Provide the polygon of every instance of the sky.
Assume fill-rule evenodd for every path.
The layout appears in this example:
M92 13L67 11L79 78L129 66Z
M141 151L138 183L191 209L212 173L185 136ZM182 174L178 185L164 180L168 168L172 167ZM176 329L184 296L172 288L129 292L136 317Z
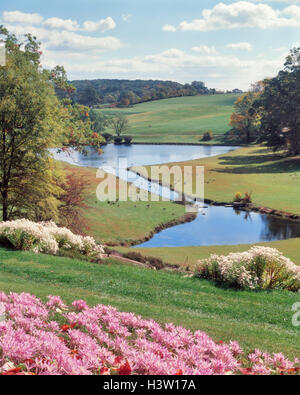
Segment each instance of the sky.
M284 59L289 53L289 49L300 44L300 0L251 0L243 1L221 0L58 0L45 1L35 0L0 0L0 23L19 36L29 32L34 34L42 43L42 63L44 67L51 68L58 64L65 66L70 80L77 79L115 78L122 79L157 79L177 81L183 83L202 80L209 88L224 89L239 88L245 90L256 81L273 76L283 67Z

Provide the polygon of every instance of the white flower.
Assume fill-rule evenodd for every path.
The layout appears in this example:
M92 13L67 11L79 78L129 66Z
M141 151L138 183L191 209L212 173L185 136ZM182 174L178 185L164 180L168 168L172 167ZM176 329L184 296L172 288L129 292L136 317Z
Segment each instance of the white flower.
M73 234L69 229L59 227L53 222L44 222L36 223L26 219L18 219L20 220L10 221L0 223L0 237L6 238L16 236L17 232L21 231L33 237L35 241L31 249L34 253L46 253L55 255L61 246L69 249L73 248L78 250L82 253L88 254L93 253L100 257L104 254L104 250L102 246L97 244L95 240L91 237L85 237Z

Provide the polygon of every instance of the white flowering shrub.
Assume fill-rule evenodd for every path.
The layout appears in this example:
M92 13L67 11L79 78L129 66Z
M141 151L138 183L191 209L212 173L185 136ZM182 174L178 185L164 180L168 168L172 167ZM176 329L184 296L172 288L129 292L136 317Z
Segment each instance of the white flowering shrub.
M104 254L104 250L102 246L97 244L93 238L73 234L69 229L58 227L54 222L46 222L36 223L26 219L18 219L20 220L10 221L0 223L0 242L11 245L17 249L50 254L54 255L58 253L60 249L71 249L84 255L97 257L101 258L102 254Z
M289 259L283 256L283 254L276 249L267 247L255 246L248 251L241 253L232 253L227 256L212 255L207 259L198 262L195 273L197 277L209 279L226 284L233 287L248 289L284 289L296 292L300 290L300 267L296 265Z

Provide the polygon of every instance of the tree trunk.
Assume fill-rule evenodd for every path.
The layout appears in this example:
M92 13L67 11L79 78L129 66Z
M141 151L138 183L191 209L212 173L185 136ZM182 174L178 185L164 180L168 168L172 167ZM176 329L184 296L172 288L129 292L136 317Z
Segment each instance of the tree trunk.
M4 190L2 193L2 217L3 221L7 221L8 219L8 194L7 190Z
M250 127L250 123L249 121L247 122L246 133L247 143L249 144L251 141Z

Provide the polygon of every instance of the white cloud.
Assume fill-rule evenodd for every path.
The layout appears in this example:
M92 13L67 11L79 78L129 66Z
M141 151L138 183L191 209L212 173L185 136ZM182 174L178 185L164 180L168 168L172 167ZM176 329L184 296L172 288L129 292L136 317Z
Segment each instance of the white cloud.
M115 50L120 48L124 45L118 38L109 36L105 37L95 37L84 35L69 31L52 30L50 34L49 30L44 27L38 27L22 25L6 25L6 28L17 35L23 35L27 33L30 33L36 36L43 44L43 49L70 52L79 52L86 53L90 51L101 52L107 50Z
M166 26L165 24L162 28L163 31L171 32L175 32L177 30L176 27L175 27L171 25L166 24Z
M239 43L231 43L226 46L227 48L235 50L244 50L250 52L252 49L253 48L251 44L247 42L241 42Z
M215 47L214 46L200 45L201 46L196 46L191 48L192 51L195 52L209 54L216 54L217 52Z
M198 79L200 74L208 86L224 89L231 89L236 87L247 90L252 82L265 78L274 76L279 71L283 64L284 57L279 57L274 60L270 60L263 58L257 58L254 60L242 60L235 56L227 55L196 53L192 55L186 52L176 48L172 48L165 51L155 54L144 56L137 56L130 58L123 58L106 60L102 60L94 54L88 57L75 55L66 58L62 55L58 57L59 53L55 53L56 59L56 63L61 64L62 63L71 74L73 78L78 78L82 75L85 78L97 78L100 74L104 78L135 78L171 79L186 82ZM51 57L53 61L53 54Z
M3 21L7 23L11 23L30 24L37 25L41 24L44 18L38 14L34 13L23 13L19 11L4 11L3 14Z
M134 15L130 14L122 14L122 20L125 22L129 22L129 21L132 17Z
M115 21L110 17L96 21L87 21L83 22L83 27L80 27L77 21L69 19L63 19L55 17L49 18L45 20L41 15L37 14L23 13L19 11L4 11L2 19L4 23L16 24L17 25L43 25L47 29L61 30L72 31L79 31L79 30L92 32L97 31L103 32L114 29L116 25Z
M43 23L43 24L46 28L55 29L61 29L70 31L74 31L79 30L80 27L77 21L70 20L72 19L65 20L58 18L54 17L52 18L46 19Z
M109 36L110 37L93 37L84 35L77 34L72 32L62 31L64 32L55 33L46 43L47 47L51 49L61 50L68 51L81 51L86 52L91 50L101 52L107 50L118 49L122 47L121 41L117 38Z
M288 7L283 10L283 14L292 18L300 19L300 7L295 5L293 5Z
M300 0L251 0L249 1L263 3L267 2L276 3L274 2L281 3L285 3L296 4L300 4Z
M249 27L255 27L263 29L282 27L300 27L300 7L295 5L290 6L282 10L277 10L266 4L254 4L248 1L240 1L230 4L218 3L213 9L204 9L202 12L202 17L189 22L185 21L181 22L177 28L173 26L168 31L173 32L177 30L182 31L201 31L203 32L222 29L229 29ZM167 30L163 28L170 25L165 25L162 29Z
M90 21L85 21L83 24L84 30L89 31L95 31L99 30L102 32L103 32L114 29L116 27L116 23L114 21L111 17L107 17L106 19L102 19L96 22Z
M76 21L69 19L63 19L55 17L46 19L37 14L25 14L18 11L12 12L4 12L1 23L4 23L6 28L13 33L20 36L29 33L34 34L42 43L43 51L66 51L68 54L77 52L80 53L94 52L96 53L108 50L113 50L121 48L123 44L118 38L110 36L106 37L95 37L80 33L80 31L94 31L99 30L103 32L114 28L116 25L111 17L97 21L99 22L85 21L82 28Z

